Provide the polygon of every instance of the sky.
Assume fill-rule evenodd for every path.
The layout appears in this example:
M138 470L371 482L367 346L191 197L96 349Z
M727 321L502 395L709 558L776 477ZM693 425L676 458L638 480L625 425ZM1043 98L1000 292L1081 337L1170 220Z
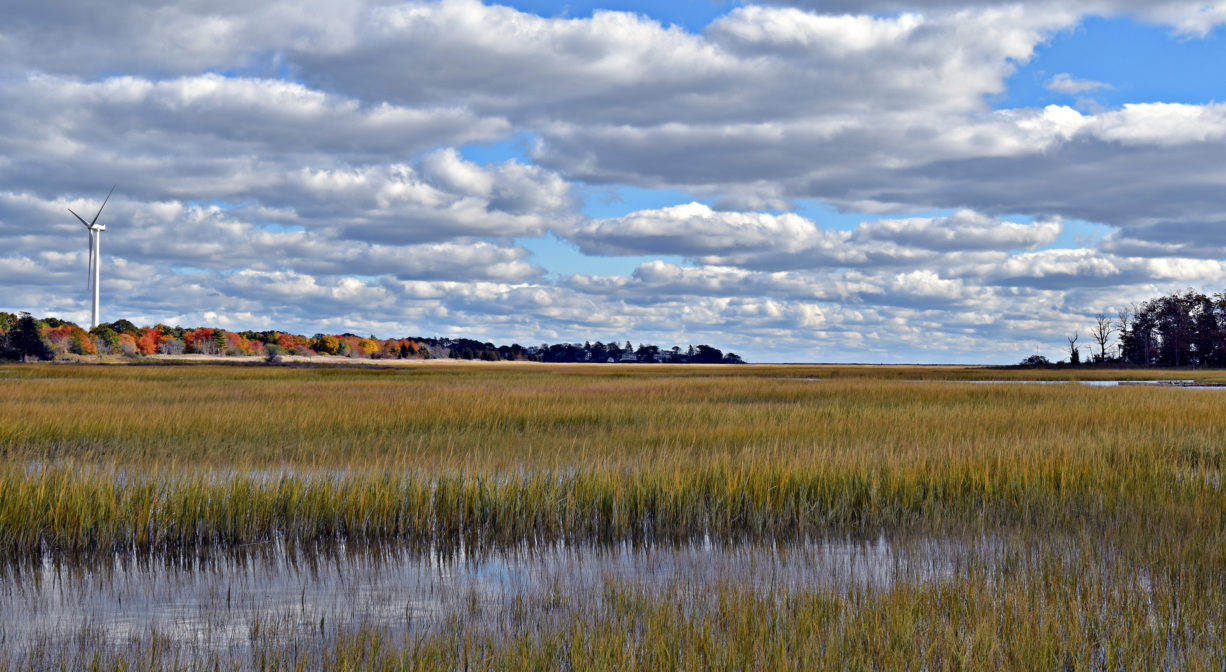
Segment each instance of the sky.
M1033 353L1061 359L1074 332L1086 343L1094 316L1189 286L1209 294L1226 290L1226 42L1226 0L1090 0L1082 3L945 0L826 0L633 2L302 0L243 1L66 0L59 3L12 3L0 30L0 307L89 323L88 235L67 208L91 218L112 184L118 185L102 216L102 319L226 328L396 336L462 336L504 343L608 341L678 345L707 343L758 362L1014 363Z

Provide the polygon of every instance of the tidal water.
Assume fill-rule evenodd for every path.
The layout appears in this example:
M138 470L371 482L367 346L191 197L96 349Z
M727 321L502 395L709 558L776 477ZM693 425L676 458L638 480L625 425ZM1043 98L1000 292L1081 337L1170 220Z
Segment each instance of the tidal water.
M496 624L516 605L539 603L560 595L572 602L598 598L609 581L654 592L698 594L728 581L781 595L854 586L887 587L898 581L930 581L953 577L968 554L980 556L991 543L925 539L896 542L882 539L831 539L781 545L692 543L681 545L553 546L474 557L461 551L444 554L415 552L393 547L287 548L276 543L187 557L121 555L93 561L70 562L49 556L38 562L0 567L0 649L19 653L88 638L90 646L118 648L154 635L188 652L240 652L265 628L295 633L374 625L396 636L428 631L460 618L470 623Z

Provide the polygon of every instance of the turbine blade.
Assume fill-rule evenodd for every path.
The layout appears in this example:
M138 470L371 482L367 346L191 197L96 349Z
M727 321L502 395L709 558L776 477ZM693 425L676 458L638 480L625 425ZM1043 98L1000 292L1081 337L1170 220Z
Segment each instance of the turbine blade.
M88 229L90 228L90 224L88 223L76 213L69 208L68 210Z
M112 195L116 185L113 185L107 196L104 200L104 203L100 206L99 210L93 219L90 223L91 228L95 224L102 211L106 204L109 200L110 195Z

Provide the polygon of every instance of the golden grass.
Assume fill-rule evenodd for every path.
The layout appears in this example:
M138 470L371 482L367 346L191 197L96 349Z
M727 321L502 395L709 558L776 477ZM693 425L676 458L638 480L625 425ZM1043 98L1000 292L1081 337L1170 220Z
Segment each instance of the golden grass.
M795 592L725 579L696 592L682 585L664 592L617 580L606 581L594 595L546 594L501 605L488 615L478 606L448 615L438 628L395 635L377 624L304 626L270 616L250 621L250 649L234 652L192 651L155 631L111 649L98 649L99 635L86 632L67 646L33 650L12 665L12 669L92 669L427 670L870 670L1117 670L1140 669L1219 670L1226 664L1226 650L1220 628L1226 613L1222 584L1174 573L1142 574L1085 539L1066 556L1025 550L1008 552L997 567L971 562L953 580Z
M257 641L254 668L439 669L1222 669L1226 600L1226 497L1221 479L1226 443L1226 391L1133 387L978 385L959 381L980 379L1193 377L1210 382L1226 381L1224 372L1028 371L954 367L749 366L739 367L502 365L379 369L273 368L257 366L0 366L0 553L12 559L132 550L172 552L261 541L388 540L430 548L494 548L552 541L592 542L751 538L783 543L796 537L881 531L991 535L1004 529L1039 539L1055 533L1081 539L1082 561L1049 548L1017 566L972 568L949 582L776 594L743 582L717 586L697 603L612 584L597 602L560 603L574 618L545 628L513 623L497 633L436 632L408 642L388 641L378 626L340 631L303 645L293 633ZM100 668L156 669L170 666L160 652L102 657ZM56 649L44 663L83 660Z
M304 539L352 536L453 540L462 535L503 543L535 538L806 534L838 526L878 527L984 516L1072 521L1089 515L1180 516L1191 510L1222 517L1221 474L1226 425L1220 392L1140 387L978 385L914 380L998 373L982 369L827 367L532 367L436 367L398 371L196 366L115 368L48 366L0 368L0 550L31 552L45 549L177 548L210 543L241 543L276 536Z
M718 459L797 467L832 461L858 463L1040 457L1064 464L1149 450L1158 461L1219 452L1226 426L1216 392L1142 388L1097 389L1071 386L986 386L908 382L920 379L1036 375L1032 372L934 367L636 367L528 366L434 366L405 370L300 369L209 366L129 367L0 367L0 452L12 462L69 458L99 464L258 469L288 465L298 469L401 470L486 472L517 469L685 467Z

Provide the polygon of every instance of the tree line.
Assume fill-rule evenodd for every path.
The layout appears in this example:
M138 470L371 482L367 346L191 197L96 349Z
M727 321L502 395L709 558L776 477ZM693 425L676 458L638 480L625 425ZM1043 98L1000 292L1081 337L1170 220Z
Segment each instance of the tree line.
M284 354L306 356L324 355L370 359L420 359L443 358L492 361L507 360L550 362L594 362L743 363L740 357L707 345L666 348L641 344L635 349L628 340L624 347L615 342L573 344L501 345L464 338L434 338L424 337L379 339L372 335L365 337L350 333L307 336L277 331L230 331L213 327L186 328L161 324L141 328L125 318L87 330L74 323L52 317L36 318L27 313L15 314L0 312L0 358L52 360L92 355L128 356L193 354L264 357L274 361Z
M1103 313L1096 315L1087 332L1090 340L1089 359L1081 358L1080 331L1067 338L1069 357L1067 363L1073 365L1086 363L1169 368L1192 367L1226 367L1226 293L1207 294L1191 289L1127 305L1110 316ZM1049 363L1041 356L1035 355L1022 362L1031 365Z

